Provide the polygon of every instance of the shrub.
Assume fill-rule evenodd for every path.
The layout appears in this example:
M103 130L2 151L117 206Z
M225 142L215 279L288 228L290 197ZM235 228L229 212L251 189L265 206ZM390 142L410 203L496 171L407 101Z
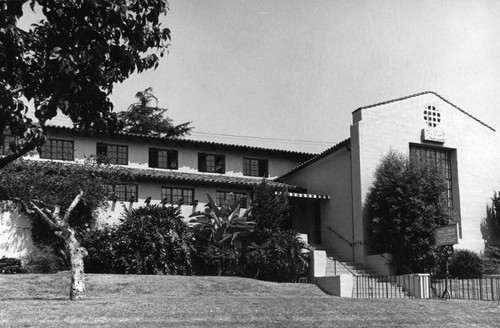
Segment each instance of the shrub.
M273 230L267 230L263 231L264 237L264 241L261 245L253 244L245 255L245 270L246 274L258 279L279 282L296 282L301 277L305 276L309 265L307 255L303 252L306 246L304 242L298 238L298 233L292 230L286 230L277 229Z
M69 269L67 256L62 249L55 249L50 246L43 246L34 249L31 253L29 253L26 259L26 271L30 273L56 273L56 272Z
M236 276L239 271L238 267L239 263L239 253L233 248L224 248L218 247L212 244L210 244L203 248L198 249L197 257L203 261L203 267L199 269L198 275L199 274L225 276Z
M456 278L464 279L471 278L479 278L483 276L484 270L484 265L482 259L475 253L471 251L467 250L456 250L450 258L449 263L449 272L451 277Z
M24 268L22 266L21 259L1 257L3 258L0 258L0 274L7 274L24 273L26 272Z
M485 250L483 254L483 259L485 274L500 274L500 248L498 247L490 246L486 246Z
M114 226L105 225L101 227L91 229L83 235L83 239L82 246L86 248L88 252L88 256L84 258L85 271L89 273L115 273L114 268L114 260L115 256L114 247L113 247L116 243L117 228Z
M171 207L164 207L153 205L126 211L120 225L115 227L107 226L92 231L86 239L84 246L90 251L86 263L88 272L105 272L135 274L179 274L184 275L192 273L191 255L192 247L191 243L192 237L181 217L178 209Z

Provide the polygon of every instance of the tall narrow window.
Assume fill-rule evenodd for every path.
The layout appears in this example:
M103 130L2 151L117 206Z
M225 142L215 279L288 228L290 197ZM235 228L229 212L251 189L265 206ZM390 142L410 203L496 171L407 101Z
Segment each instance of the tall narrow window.
M268 161L264 159L243 158L243 174L246 176L264 177L268 177Z
M175 150L169 150L153 148L149 148L149 167L155 168L172 169L178 169L178 152Z
M225 173L225 155L218 155L202 153L198 153L198 171L202 172L219 173Z
M194 199L194 189L182 188L162 187L161 191L162 199L165 203L170 204L178 204L181 200L182 204L189 205L193 203Z
M111 164L128 165L128 146L115 145L102 143L97 143L97 158L98 162Z
M40 158L45 159L54 159L59 160L74 161L74 141L54 139L48 139L44 144L41 149Z
M415 159L421 161L429 161L435 164L438 169L446 180L447 188L446 194L447 198L448 206L452 209L454 205L453 194L453 182L451 160L451 150L440 148L423 147L418 145L413 145L413 143L410 147L410 158Z

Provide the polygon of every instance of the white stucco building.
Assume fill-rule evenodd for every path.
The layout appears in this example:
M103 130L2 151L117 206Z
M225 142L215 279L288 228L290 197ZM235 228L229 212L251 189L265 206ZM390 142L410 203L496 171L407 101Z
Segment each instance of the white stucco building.
M318 155L279 177L278 181L305 187L307 192L328 195L330 200L317 202L294 212L294 223L304 232L309 234L310 240L335 250L341 260L364 263L369 252L367 229L367 223L363 217L363 206L369 188L372 184L374 171L382 158L391 150L414 156L430 156L436 160L446 173L449 204L458 217L461 237L456 248L464 248L479 252L483 250L484 244L479 226L486 213L486 206L490 204L492 193L500 188L500 171L497 166L498 160L498 135L494 128L476 118L434 92L425 92L360 108L354 111L350 138ZM304 216L308 217L308 221L302 220Z
M425 92L360 108L354 111L349 138L318 155L270 149L188 140L172 140L127 134L121 134L114 137L84 138L69 128L57 125L50 130L46 153L40 156L46 160L62 160L72 162L97 153L108 156L112 164L126 166L134 172L135 180L123 184L115 190L119 201L139 207L149 196L154 204L166 199L166 203L176 203L181 197L184 201L183 213L189 215L197 202L200 207L207 202L206 191L220 199L230 192L234 192L238 197L249 196L253 188L266 176L278 183L287 185L290 191L300 193L293 199L292 222L295 228L307 235L310 242L334 250L341 260L365 264L370 251L363 208L366 195L373 182L373 174L381 159L391 150L415 156L433 157L446 172L449 203L459 220L461 237L456 248L466 248L479 252L485 247L479 228L494 191L500 189L500 171L497 167L499 138L494 128L433 92ZM15 254L6 250L12 243L12 232L15 228L4 215L0 224L0 256ZM115 222L120 212L111 203L105 215L110 222ZM20 222L19 229L27 230L25 223ZM40 159L38 154L32 159Z

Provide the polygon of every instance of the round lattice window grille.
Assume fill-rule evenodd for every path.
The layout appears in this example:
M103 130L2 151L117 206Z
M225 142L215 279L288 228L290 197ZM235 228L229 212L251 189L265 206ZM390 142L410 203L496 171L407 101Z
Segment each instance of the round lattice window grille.
M441 116L438 109L437 109L433 106L427 106L425 110L424 111L424 119L429 127L436 127L440 124L441 120Z

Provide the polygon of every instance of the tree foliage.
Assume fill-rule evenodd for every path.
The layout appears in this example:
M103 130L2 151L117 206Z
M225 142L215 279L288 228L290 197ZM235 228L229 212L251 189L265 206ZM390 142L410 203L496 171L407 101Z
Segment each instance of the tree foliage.
M88 235L84 244L89 250L90 256L85 260L90 272L106 272L136 274L170 274L187 275L192 274L191 254L192 250L192 236L181 216L178 208L152 205L126 211L118 226L107 226L93 230Z
M187 135L191 131L190 122L185 123L178 125L174 125L172 119L166 116L167 109L158 107L158 100L152 92L152 88L148 88L143 91L136 93L137 102L130 105L127 111L119 112L118 117L123 131L131 133L155 136L170 137L177 137Z
M492 198L492 203L491 207L487 205L486 213L486 217L483 221L481 225L481 230L483 238L487 246L494 247L500 247L500 195L495 192Z
M110 133L118 129L117 118L109 98L115 84L123 81L135 72L139 72L158 67L159 61L158 52L161 57L167 49L170 38L170 30L161 26L159 17L167 12L167 2L163 0L134 0L130 1L112 0L30 0L31 9L40 10L44 18L28 31L24 31L18 27L18 20L23 14L23 5L26 1L0 1L0 143L6 133L19 137L19 141L10 145L13 153L0 159L0 168L42 145L45 139L44 123L60 113L69 117L76 128L87 133ZM34 102L35 121L27 115L28 109L23 97Z
M429 161L411 161L405 156L396 152L391 152L382 159L376 170L373 186L369 190L366 201L365 212L369 221L370 231L370 243L375 252L389 252L393 254L395 263L399 272L404 272L410 270L414 272L428 272L435 267L437 259L437 250L434 244L434 234L435 228L450 223L453 217L445 199L446 185L444 179L434 163Z
M205 273L223 275L240 275L265 280L281 282L294 282L306 274L308 267L308 256L303 252L306 247L305 243L300 239L297 232L285 227L289 212L289 202L281 189L271 186L265 180L255 188L251 208L239 217L239 206L234 200L234 195L230 194L224 205L219 210L209 195L210 204L204 215L196 214L191 225L194 232L197 253L197 257L203 261L205 266Z

